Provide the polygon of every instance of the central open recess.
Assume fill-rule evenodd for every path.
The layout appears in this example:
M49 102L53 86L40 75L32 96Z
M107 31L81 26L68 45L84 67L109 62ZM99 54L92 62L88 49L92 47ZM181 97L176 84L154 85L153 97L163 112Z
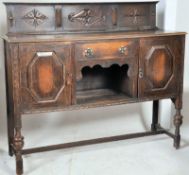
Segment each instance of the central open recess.
M99 101L117 99L121 98L125 98L129 96L128 91L128 72L129 66L126 64L121 65L121 66L117 64L114 64L109 67L105 67L105 68L99 65L96 65L92 67L87 66L83 67L81 71L82 75L82 79L78 81L77 80L76 89L76 99L78 104L93 102L97 102Z

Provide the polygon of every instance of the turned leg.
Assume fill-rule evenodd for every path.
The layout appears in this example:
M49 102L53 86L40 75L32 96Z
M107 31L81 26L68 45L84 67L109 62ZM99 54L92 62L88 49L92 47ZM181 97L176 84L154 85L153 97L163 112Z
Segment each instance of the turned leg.
M13 118L11 114L8 114L7 118L8 116L7 124L8 122L8 143L9 149L8 147L9 151L9 155L12 156L13 156L13 152L14 154L13 150L12 146L13 146L14 130L14 123Z
M154 102L153 100L153 112L152 110L153 115L152 113L152 118L151 131L156 131L157 130L158 120L159 105L159 100L155 100Z
M16 128L15 133L14 141L14 145L16 160L16 171L17 175L22 175L23 173L23 163L22 154L21 152L24 145L24 141L23 141L24 139L21 134L21 128Z
M182 98L178 98L174 101L175 105L176 113L174 117L175 133L174 142L174 146L177 150L180 146L180 138L181 140L180 131L180 127L182 123L182 118L183 118L181 114L182 104Z

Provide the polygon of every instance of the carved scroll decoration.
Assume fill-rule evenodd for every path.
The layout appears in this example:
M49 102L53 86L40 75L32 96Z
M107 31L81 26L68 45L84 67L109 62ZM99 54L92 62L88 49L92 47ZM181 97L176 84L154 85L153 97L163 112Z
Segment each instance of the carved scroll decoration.
M83 10L77 13L72 13L68 15L68 17L69 21L74 22L76 21L81 23L82 24L86 26L90 26L99 22L102 22L106 20L106 17L104 15L100 15L100 17L95 11L88 9L83 9Z

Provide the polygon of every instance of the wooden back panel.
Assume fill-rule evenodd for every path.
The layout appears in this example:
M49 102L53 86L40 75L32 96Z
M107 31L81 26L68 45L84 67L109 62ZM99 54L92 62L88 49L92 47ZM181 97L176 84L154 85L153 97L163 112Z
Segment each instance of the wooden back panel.
M80 33L87 32L97 32L114 31L118 31L149 30L156 29L156 2L146 2L144 3L101 3L79 4L58 4L54 3L48 4L38 3L40 4L24 3L5 3L7 8L8 32L12 34L19 33L31 33L36 34L43 33L69 33L76 32Z

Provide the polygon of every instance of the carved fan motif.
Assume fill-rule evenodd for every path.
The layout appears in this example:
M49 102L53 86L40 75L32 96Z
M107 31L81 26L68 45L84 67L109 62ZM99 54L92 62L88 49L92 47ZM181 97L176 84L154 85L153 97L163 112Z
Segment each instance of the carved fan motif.
M33 10L27 13L23 18L25 22L35 27L35 28L41 24L45 22L44 21L48 19L49 18L36 9L33 9Z

